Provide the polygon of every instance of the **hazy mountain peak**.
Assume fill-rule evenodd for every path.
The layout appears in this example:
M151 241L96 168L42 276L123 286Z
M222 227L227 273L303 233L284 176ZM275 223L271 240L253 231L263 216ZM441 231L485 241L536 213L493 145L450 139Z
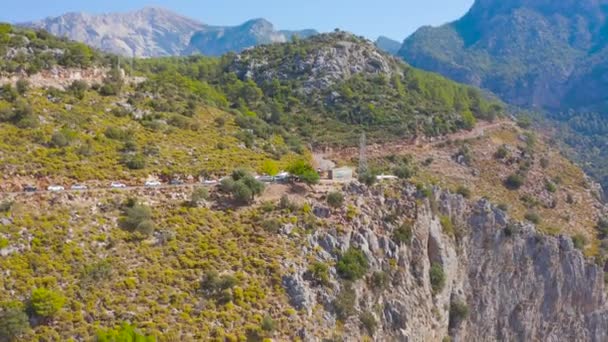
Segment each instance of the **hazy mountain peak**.
M239 52L254 45L288 41L293 36L307 37L316 34L315 30L293 31L277 31L272 23L262 18L255 18L237 26L210 26L162 7L145 7L139 10L122 13L112 13L95 15L77 12L67 13L58 17L50 17L40 21L21 24L25 26L44 29L57 36L62 36L91 45L106 51L127 56L150 57L201 53L211 55L219 55L230 51Z
M376 40L375 44L378 48L382 50L391 54L396 55L401 47L401 43L398 41L392 39L385 36L381 36Z
M207 55L211 55L215 56L224 54L228 52L240 52L248 48L263 44L280 43L287 42L294 36L305 38L319 33L314 30L290 31L277 31L272 23L265 19L261 18L256 18L237 26L226 27L210 26L204 28L194 34L188 47L185 51L185 54L201 53Z

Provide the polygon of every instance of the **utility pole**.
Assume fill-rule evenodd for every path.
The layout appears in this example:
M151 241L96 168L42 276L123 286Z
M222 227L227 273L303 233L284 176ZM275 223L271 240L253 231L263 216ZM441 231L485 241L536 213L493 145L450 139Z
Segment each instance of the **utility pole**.
M367 173L368 169L367 157L366 152L366 137L365 132L363 132L360 137L359 165L359 169L358 171L359 175L363 175L363 174Z

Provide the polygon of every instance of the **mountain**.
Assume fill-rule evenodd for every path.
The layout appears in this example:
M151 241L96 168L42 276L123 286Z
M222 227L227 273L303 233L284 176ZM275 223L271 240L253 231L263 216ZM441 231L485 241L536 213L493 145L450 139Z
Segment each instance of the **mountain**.
M253 19L241 25L232 27L221 27L209 26L196 32L191 39L189 45L183 53L188 54L200 53L204 55L219 56L229 52L240 52L248 48L263 44L282 43L289 41L294 36L306 38L318 33L314 30L292 31L278 31L274 28L273 24L263 19Z
M399 42L390 38L384 36L380 36L376 41L375 44L378 48L393 55L396 55L399 51L402 45L403 44Z
M406 39L398 54L412 65L441 74L457 81L467 83L490 90L511 104L548 113L548 118L559 126L561 131L557 136L574 151L573 157L585 165L587 170L608 186L608 165L602 162L608 155L604 147L608 140L608 82L605 76L608 69L608 0L561 1L531 0L504 1L491 0L478 0L463 18L439 27L423 27Z
M500 115L500 106L483 98L477 90L412 67L379 49L371 42L343 31L253 48L221 58L201 56L136 59L123 71L113 58L81 43L56 38L47 33L0 24L0 339L4 341L114 341L126 336L137 341L369 341L528 341L605 341L608 324L605 268L608 251L608 223L600 192L581 170L556 151L552 143ZM321 158L355 169L359 163L364 151L368 170L346 183L326 178L320 185L313 160ZM259 182L254 174L276 174L283 168L298 176L284 182ZM55 191L23 191L28 184L43 190L53 184ZM143 186L154 178L164 181L162 186ZM109 186L114 181L125 182L126 188ZM367 144L358 139L367 132Z
M379 50L372 42L346 32L330 33L288 43L259 46L237 55L227 67L225 73L233 73L243 82L255 84L262 89L267 107L279 109L286 114L283 122L291 122L290 130L296 130L318 143L357 144L361 130L367 130L370 139L389 140L419 135L436 136L472 127L479 120L495 118L501 111L500 104L486 101L476 89L457 84L437 75L424 72L410 67L397 58ZM244 100L240 97L235 99L235 105ZM270 110L261 107L266 113Z
M606 100L601 90L593 89L582 98L580 93L586 78L594 73L594 67L604 63L608 38L606 34L606 2L592 0L551 2L542 0L505 2L488 0L478 0L466 15L459 20L439 27L423 27L405 40L399 54L414 66L438 72L453 79L489 89L514 105L553 110L560 110L598 105Z
M231 51L239 52L254 45L288 41L293 36L308 37L318 33L314 30L292 31L276 31L270 23L262 19L252 20L240 26L230 27L210 26L162 8L149 7L134 12L93 15L82 13L70 13L60 16L39 21L19 24L21 26L43 29L57 36L61 36L93 46L107 52L128 56L145 57L174 56L195 53L218 55Z
M41 21L19 24L23 26L44 29L54 35L67 37L101 49L108 52L129 56L145 57L179 55L189 43L193 33L204 28L204 24L164 9L156 8L145 8L138 11L127 13L114 13L98 15L92 15L84 13L69 13L58 17L45 19Z

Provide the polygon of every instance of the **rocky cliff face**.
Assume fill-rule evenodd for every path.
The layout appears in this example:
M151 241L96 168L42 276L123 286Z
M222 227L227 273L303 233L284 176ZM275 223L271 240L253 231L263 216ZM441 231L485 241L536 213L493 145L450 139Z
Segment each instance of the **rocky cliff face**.
M331 269L331 284L328 288L312 286L306 279L306 269L291 265L295 272L285 277L283 282L294 306L308 313L308 325L298 333L305 340L315 340L325 331L335 330L336 299L344 295L345 288L351 286L356 294L355 311L370 313L377 323L374 336L376 340L439 341L449 335L453 341L605 341L608 337L608 317L603 270L585 259L568 237L540 235L531 225L512 222L505 213L484 200L471 204L459 196L435 189L432 199L423 199L415 187L410 186L391 196L356 186L348 186L345 190L359 211L349 223L343 216L341 223L310 236L304 251L307 255L331 264L351 246L361 249L369 261L371 275L366 281L360 280L350 285L338 282L335 270ZM412 225L412 242L396 243L392 236L402 222L389 219L397 216ZM347 340L361 340L360 316L347 319L342 330ZM432 268L440 267L445 277L445 286L435 290L430 274ZM447 219L454 225L454 234L449 234L444 226ZM327 215L329 211L315 208L316 215ZM388 275L387 281L381 281L381 274Z
M37 22L21 24L25 26L44 29L57 36L64 36L76 41L82 42L109 52L129 56L146 57L179 55L188 44L193 33L204 28L204 24L197 21L160 8L145 8L138 11L127 13L114 13L99 15L91 15L84 13L70 13L54 18L50 18Z
M347 79L357 74L368 75L382 75L391 76L397 69L398 62L395 58L382 53L370 41L363 41L351 34L344 32L333 34L325 34L316 36L307 42L306 46L299 50L291 45L286 45L284 56L277 57L264 47L239 54L230 68L242 79L252 79L259 83L270 82L276 79L280 81L301 81L305 92L328 88L336 83Z

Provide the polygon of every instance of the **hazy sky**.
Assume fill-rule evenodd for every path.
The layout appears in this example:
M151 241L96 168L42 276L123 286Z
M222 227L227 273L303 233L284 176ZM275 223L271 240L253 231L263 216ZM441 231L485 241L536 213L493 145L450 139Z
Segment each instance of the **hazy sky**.
M438 25L458 18L464 14L472 4L474 0L315 0L301 0L297 1L283 0L160 0L153 1L137 0L106 0L102 1L76 0L20 0L11 2L11 6L5 6L0 12L0 21L9 22L18 22L29 21L62 14L71 11L82 11L92 13L102 13L133 10L146 6L160 6L209 24L222 25L235 25L250 19L259 17L268 19L281 29L295 29L312 28L322 31L328 31L339 28L372 38L382 35L401 40L422 25Z

